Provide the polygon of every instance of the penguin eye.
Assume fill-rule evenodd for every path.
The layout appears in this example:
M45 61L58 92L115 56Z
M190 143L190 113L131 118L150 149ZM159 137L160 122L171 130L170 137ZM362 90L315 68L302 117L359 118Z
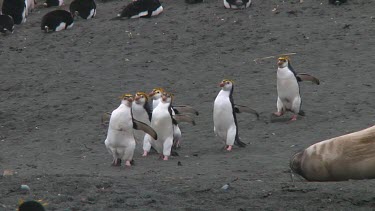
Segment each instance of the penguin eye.
M226 82L226 84L230 84L230 82Z

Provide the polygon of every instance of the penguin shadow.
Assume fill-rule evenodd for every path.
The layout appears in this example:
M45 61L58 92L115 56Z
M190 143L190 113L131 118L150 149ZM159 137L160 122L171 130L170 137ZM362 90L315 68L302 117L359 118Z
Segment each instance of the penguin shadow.
M292 117L287 116L283 116L281 117L275 116L272 112L269 116L269 123L289 123L291 118Z

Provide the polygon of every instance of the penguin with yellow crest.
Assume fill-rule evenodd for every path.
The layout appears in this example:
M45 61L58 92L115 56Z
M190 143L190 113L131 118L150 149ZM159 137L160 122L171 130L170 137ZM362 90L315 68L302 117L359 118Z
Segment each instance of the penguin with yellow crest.
M278 58L277 81L277 91L278 95L277 102L277 112L272 113L278 117L283 115L287 111L293 112L293 115L290 121L296 121L298 115L304 116L304 112L301 109L301 102L299 83L297 82L306 81L310 81L318 85L320 84L319 80L313 76L305 73L296 73L291 65L290 60L288 56L282 56Z
M248 108L245 106L239 106L234 104L233 96L234 86L234 81L225 79L220 82L221 91L218 94L214 102L213 115L214 129L214 133L225 142L225 149L230 152L234 143L240 147L244 147L247 145L240 140L238 133L238 126L237 122L236 113L247 112L255 114L259 119L259 114L255 110Z
M134 136L133 129L142 130L147 133L156 140L157 136L156 132L148 125L134 119L132 113L132 108L133 96L130 94L125 94L121 96L121 103L119 107L112 112L110 117L108 130L107 137L105 141L106 148L113 156L113 166L120 166L123 159L126 166L131 166L131 162L134 154L135 145L136 145Z

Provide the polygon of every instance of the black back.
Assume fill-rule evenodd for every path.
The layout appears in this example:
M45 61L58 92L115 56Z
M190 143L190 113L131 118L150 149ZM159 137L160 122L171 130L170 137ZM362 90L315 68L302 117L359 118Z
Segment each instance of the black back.
M8 15L0 15L0 31L1 33L5 33L7 31L13 32L14 22L12 17Z
M90 15L90 11L93 9L96 9L96 4L94 0L74 0L70 5L70 11L74 16L75 12L78 12L79 16L84 19L88 19L86 18Z
M239 140L238 131L238 127L236 115L235 108L234 100L233 99L234 83L232 83L232 89L231 89L229 98L232 106L232 115L233 113L234 122L236 126L236 134L235 141L238 141Z
M56 10L52 11L43 16L41 24L41 29L44 30L45 30L45 26L48 26L49 29L54 30L55 30L57 26L59 26L62 22L66 23L67 26L72 24L73 22L73 18L70 12L63 10Z
M143 106L143 107L146 111L148 115L149 120L151 121L152 117L152 111L149 103L148 100L147 100Z
M59 0L46 0L46 3L47 7L58 6L59 6Z
M14 24L21 24L23 19L22 15L26 9L26 5L24 0L4 0L3 2L2 9L2 13L5 15L9 15L13 18Z
M329 2L330 4L341 5L342 3L346 3L348 1L346 0L329 0Z
M152 12L154 11L161 6L159 0L138 0L132 2L125 7L121 13L120 16L123 17L131 18L133 16L137 15L142 12L148 12L148 15L142 17L151 17Z

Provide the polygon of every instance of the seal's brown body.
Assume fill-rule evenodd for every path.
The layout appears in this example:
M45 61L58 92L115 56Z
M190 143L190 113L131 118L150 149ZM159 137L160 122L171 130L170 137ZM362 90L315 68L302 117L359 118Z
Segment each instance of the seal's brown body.
M375 178L375 126L363 130L349 134L337 137L317 143L294 155L290 162L290 166L295 173L299 174L309 181L340 181L352 179L370 179Z

